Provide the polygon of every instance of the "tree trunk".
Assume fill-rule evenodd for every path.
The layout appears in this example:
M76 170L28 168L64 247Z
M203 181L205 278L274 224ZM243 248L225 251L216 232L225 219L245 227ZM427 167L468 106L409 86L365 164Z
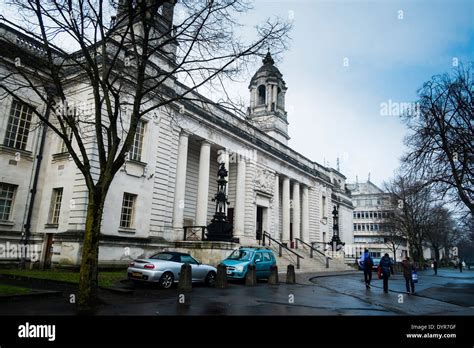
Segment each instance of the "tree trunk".
M423 266L425 262L424 261L423 247L421 243L417 245L418 261L418 263L422 266Z
M98 279L98 267L99 245L102 218L106 192L100 188L96 186L93 191L89 193L87 212L81 262L80 273L79 290L78 307L80 312L89 313L94 310L97 303Z

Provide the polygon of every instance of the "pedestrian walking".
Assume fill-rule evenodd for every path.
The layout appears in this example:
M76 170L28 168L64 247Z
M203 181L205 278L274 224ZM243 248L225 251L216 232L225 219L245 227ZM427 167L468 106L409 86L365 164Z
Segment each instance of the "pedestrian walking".
M436 259L434 259L433 263L434 275L437 275L438 263Z
M384 293L388 293L388 280L390 276L390 275L394 273L393 270L392 263L388 254L387 252L382 258L380 261L379 266L381 270L383 282L383 289Z
M462 273L463 267L463 265L460 259L458 265L458 266L461 273Z
M416 272L416 268L414 264L411 261L410 263L410 259L407 255L405 259L405 260L402 261L403 273L406 283L406 290L407 294L410 294L410 289L412 294L416 293L415 292L415 288L413 276L413 273Z
M364 281L366 286L366 290L371 288L372 273L373 261L372 257L371 257L368 249L365 249L364 253L361 256L360 261L359 259L359 264L364 273Z

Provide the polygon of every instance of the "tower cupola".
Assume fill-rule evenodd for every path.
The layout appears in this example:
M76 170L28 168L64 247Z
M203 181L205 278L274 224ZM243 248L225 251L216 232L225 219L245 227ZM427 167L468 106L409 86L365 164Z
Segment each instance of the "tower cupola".
M289 139L288 132L287 112L285 110L285 95L287 88L283 76L276 65L269 51L262 61L263 65L259 68L252 78L249 85L250 97L249 118L254 125L282 143L287 144Z

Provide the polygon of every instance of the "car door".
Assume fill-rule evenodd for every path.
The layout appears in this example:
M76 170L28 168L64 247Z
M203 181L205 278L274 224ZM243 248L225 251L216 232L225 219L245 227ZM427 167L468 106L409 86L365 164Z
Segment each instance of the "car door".
M262 253L263 259L263 263L262 261L263 267L263 273L262 277L268 277L270 274L270 268L272 264L272 260L271 255L269 252L264 252Z
M192 273L192 281L196 282L197 281L202 281L205 277L205 268L200 265L199 262L189 255L181 255L181 260L182 264L187 263L191 265Z
M262 252L256 252L254 257L254 261L256 272L257 279L258 278L260 278L264 276L264 270L265 272L263 258Z

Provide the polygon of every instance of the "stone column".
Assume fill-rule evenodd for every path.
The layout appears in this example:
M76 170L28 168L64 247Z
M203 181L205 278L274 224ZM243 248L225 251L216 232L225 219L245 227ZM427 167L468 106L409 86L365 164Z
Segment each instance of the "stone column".
M274 189L273 192L273 213L274 211L273 218L273 228L272 233L274 238L278 240L282 239L281 238L279 224L279 176L277 172L275 175Z
M210 161L210 157L211 143L204 139L201 143L199 166L198 181L197 205L196 209L195 226L206 226L207 224L208 203L209 197L209 183Z
M290 239L290 180L286 176L283 180L282 191L282 243L288 243Z
M245 183L246 179L246 163L245 159L238 159L237 168L236 193L236 197L234 213L234 237L240 238L244 236L245 224L245 193L246 187Z
M271 110L272 96L272 89L273 91L272 85L268 84L267 83L266 90L266 97L267 101L266 102L267 106L267 110L269 111Z
M253 109L254 108L256 103L255 96L256 95L254 91L251 91L250 94L250 109Z
M173 218L172 227L178 229L183 227L183 221L184 205L186 178L187 157L188 149L188 143L189 133L182 130L179 137L178 152L177 167L176 171L175 192L174 199Z
M302 212L301 216L302 220L302 237L303 241L309 243L309 194L309 190L308 186L303 186L302 195Z
M293 231L293 238L301 238L300 227L301 220L300 201L300 185L297 181L293 185L293 196L292 200L293 214L293 219L292 223Z

